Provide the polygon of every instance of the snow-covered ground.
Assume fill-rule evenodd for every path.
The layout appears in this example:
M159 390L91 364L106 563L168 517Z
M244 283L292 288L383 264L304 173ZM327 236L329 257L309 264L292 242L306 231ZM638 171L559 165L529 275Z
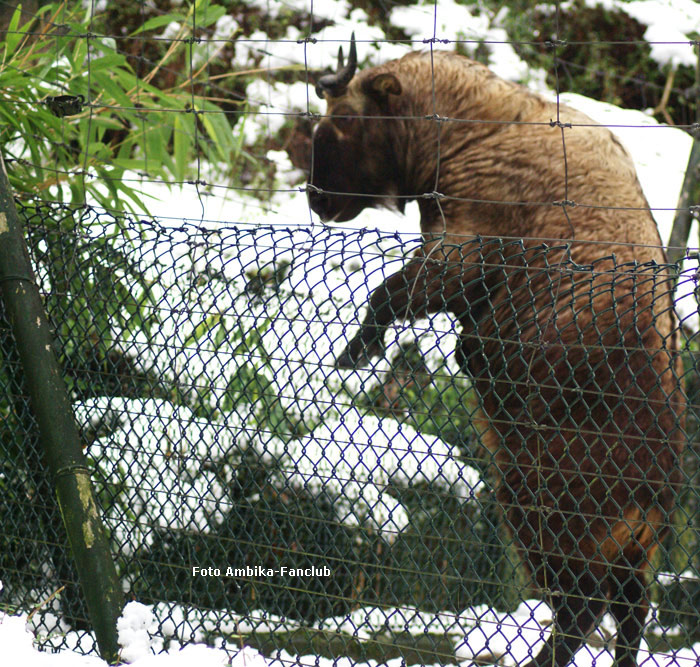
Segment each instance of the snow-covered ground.
M133 513L153 518L151 523L125 527L118 505L105 517L126 549L149 543L150 532L159 525L205 530L226 509L226 490L212 473L201 466L202 461L224 461L233 447L251 447L263 457L286 458L282 469L287 483L334 496L339 520L352 524L368 521L389 539L406 525L406 510L395 499L382 495L382 488L416 479L440 483L468 502L480 484L476 471L457 461L448 445L390 421L364 416L352 408L331 413L316 399L328 377L312 378L308 369L328 364L343 330L319 322L325 339L307 335L309 317L284 316L266 330L261 341L267 350L277 349L283 364L273 365L270 379L286 408L320 426L294 444L252 432L245 409L227 412L225 424L198 418L188 408L157 400L97 399L76 405L77 418L84 424L110 420L110 415L128 415L128 423L92 443L88 453L113 483L120 478L120 465L139 470L142 486L129 488L121 499ZM365 272L326 274L322 267L327 258L328 231L311 213L286 153L270 151L267 157L276 164L281 187L264 203L245 193L215 187L204 195L191 185L174 195L162 187L148 187L162 201L150 208L166 227L178 228L185 221L209 228L267 226L281 230L300 230L308 252L301 272L292 269L286 285L293 291L326 290L327 302L362 303L371 285L374 264L386 266L392 251L367 257ZM472 658L489 652L512 666L548 636L550 612L544 604L528 600L510 615L488 608L470 608L459 614L425 614L413 609L359 609L347 617L324 619L317 627L369 636L384 630L449 635L455 646L455 663L471 664ZM221 618L164 604L151 608L131 602L119 626L124 659L140 667L232 665L236 667L280 667L291 664L350 667L351 660L281 654L267 658L250 648L183 645L191 635L203 639L205 629L222 631ZM251 0L266 14L298 9L333 21L319 34L317 43L304 42L305 32L290 26L284 40L271 42L262 31L238 42L232 69L244 70L263 56L259 66L270 69L297 64L322 68L335 61L336 48L356 29L361 62L378 63L405 54L408 46L389 42L378 26L369 26L366 13L338 0ZM613 129L631 153L664 240L668 239L691 144L688 133L660 124L643 112L622 109L573 94L564 94L560 99ZM493 70L548 95L543 71L534 71L518 58L502 26L505 8L497 16L448 0L393 7L390 20L413 37L415 49L426 39L486 41ZM696 62L689 36L700 31L700 6L690 0L603 0L600 4L621 9L647 26L646 39L653 42L652 56L662 66ZM180 347L201 323L188 321L173 302L174 317L151 339L130 342L146 356L142 365L160 370L164 376L197 383L212 368L236 363L234 356L191 359ZM244 126L247 143L277 131L292 114L323 111L314 93L303 84L281 85L264 76L247 87L254 107ZM90 666L105 665L99 658L66 651L54 655L36 650L25 616L0 614L0 651L3 663L28 667L61 665ZM342 230L371 230L400 235L392 254L399 263L419 230L417 208L410 205L405 218L386 211L366 211ZM700 657L700 644L668 654L642 652L640 663L650 666L696 665ZM698 326L692 265L680 286L678 306L687 326ZM609 651L587 644L576 657L577 667L607 667L613 661ZM203 296L202 311L213 306L236 317L244 306L223 292ZM175 260L171 274L160 275L163 304L168 284L176 285L186 269ZM219 268L233 275L250 259L244 255L223 257ZM284 233L270 236L268 249L277 261L285 256ZM226 612L232 635L246 624L246 618ZM235 32L235 22L225 17L218 26L223 39ZM291 620L270 618L270 627L293 627ZM73 634L56 619L56 626L70 646ZM325 246L314 249L314 238L324 238ZM211 388L212 407L222 398ZM439 343L451 349L448 331ZM363 475L360 460L375 476ZM147 491L158 482L159 496ZM170 236L183 239L188 233L179 231ZM355 254L367 249L358 241ZM300 302L301 314L312 305ZM445 320L436 329L450 329Z
M551 630L551 613L546 604L536 600L526 600L511 614L499 613L485 606L466 609L460 614L429 614L406 608L360 608L345 617L327 619L318 624L318 629L347 633L347 637L372 638L377 641L390 641L392 633L408 632L416 636L448 637L454 648L454 664L469 667L475 659L484 660L487 656L507 667L514 667L523 662L545 642ZM238 642L220 642L214 647L178 641L174 620L159 624L159 612L178 620L181 636L203 637L206 630L227 631L234 635L246 631L246 618L230 613L225 624L205 612L190 611L183 627L181 610L162 604L155 608L130 601L118 623L118 634L122 660L137 667L224 667L288 667L293 664L314 667L377 667L377 661L355 662L346 657L331 659L315 655L297 656L281 650L270 656L263 656L257 651ZM96 656L86 656L68 650L53 654L38 651L24 615L9 616L0 612L0 650L8 665L28 667L103 667L107 664ZM575 667L612 667L613 657L604 642L615 633L613 618L606 616L596 634L599 642L585 644L576 655ZM643 667L695 667L700 655L700 644L668 653L650 653L644 641L638 659ZM285 619L270 617L269 628L291 630L302 626ZM386 660L386 667L401 667L405 665L402 657Z

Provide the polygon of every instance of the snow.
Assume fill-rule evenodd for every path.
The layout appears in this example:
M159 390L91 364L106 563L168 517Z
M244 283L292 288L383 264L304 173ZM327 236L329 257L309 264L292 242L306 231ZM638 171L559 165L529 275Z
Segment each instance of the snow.
M362 414L354 408L348 408L339 419L326 420L310 434L290 444L275 438L260 438L260 456L284 460L284 477L290 486L302 489L314 495L331 497L339 521L351 525L360 525L371 531L377 531L389 540L409 524L408 511L386 491L392 484L405 486L431 482L466 501L472 499L482 484L477 471L456 461L454 449L434 437L423 436L410 427L391 419L382 419Z
M405 608L360 608L345 617L326 619L318 624L317 628L347 634L355 637L390 641L391 633L406 632L416 636L446 636L452 639L455 651L454 664L467 667L477 658L492 656L508 667L520 664L546 640L551 630L551 613L547 605L537 600L524 600L513 613L500 613L485 606L469 608L458 614L449 613L431 614ZM122 660L136 667L190 667L193 663L200 667L287 667L292 664L320 667L376 667L377 662L360 663L341 657L334 660L317 656L292 656L280 650L273 656L267 658L249 646L224 644L218 648L197 644L182 645L178 642L156 655L171 634L166 632L167 623L159 624L159 613L173 614L173 609L163 605L152 607L131 601L126 606L118 624ZM40 652L35 646L24 615L10 615L0 612L0 644L4 658L9 664L27 667L105 667L106 663L97 657L66 651L54 654ZM700 644L675 650L671 653L650 653L644 642L639 657L639 664L648 667L694 667L700 652ZM586 644L575 654L576 667L611 667L613 655L606 649ZM228 632L246 632L245 619L229 612ZM602 642L615 630L612 618L606 615L597 633ZM295 626L285 619L270 618L269 623L272 628L284 621L285 631ZM212 624L202 615L191 626L199 629ZM402 659L387 660L387 667L402 667ZM265 628L258 624L257 630L265 633Z
M156 636L158 624L156 619L149 607L135 601L130 601L125 607L122 614L117 623L118 641L122 649L120 654L123 661L132 663L138 660L161 652L163 648L163 639Z
M92 443L86 453L100 471L100 485L121 489L117 501L107 509L104 518L124 557L132 554L140 547L150 545L159 528L196 530L204 535L224 519L232 503L221 475L229 480L235 477L234 463L251 443L263 461L279 461L285 482L314 496L332 497L338 520L349 525L361 524L384 535L389 541L409 524L407 510L391 496L390 487L433 483L467 502L473 498L481 484L477 471L456 461L454 449L434 437L427 437L392 419L380 420L350 408L336 418L331 413L323 423L302 439L286 440L247 428L236 412L228 413L225 425L196 418L188 408L150 399L101 398L75 405L76 416L81 425L111 424L112 433ZM216 475L209 467L217 461L221 467ZM123 521L127 511L138 519L134 521Z
M116 503L111 503L103 518L125 557L132 555L137 548L150 545L158 528L188 529L207 534L212 524L222 521L230 504L225 486L222 481L208 466L214 461L221 461L236 447L243 448L251 436L242 419L234 410L228 414L226 426L196 418L189 408L154 399L130 399L102 397L74 405L77 422L87 426L109 425L110 434L94 441L86 451L86 455L100 472L100 484L115 488L122 486ZM144 520L124 521L125 513L131 513Z
M225 651L198 644L192 644L157 654L153 653L162 646L163 640L150 633L156 622L148 607L133 602L127 605L118 623L122 660L136 667L190 667L195 664L199 667L270 667L270 662L254 649L247 647L235 654L233 658ZM26 615L13 616L0 612L0 648L4 664L26 667L106 667L108 663L95 656L87 656L70 650L53 654L40 651L33 643L34 637L27 627Z
M473 53L478 44L485 44L489 55L489 66L495 73L504 78L530 84L534 89L544 90L545 73L541 70L534 70L518 57L513 48L506 32L499 24L503 14L490 17L485 11L479 11L479 4L469 5L459 4L454 0L441 0L438 4L429 0L425 0L417 5L393 8L391 15L391 23L407 32L414 41L414 47L420 47L422 42L429 42L433 39L438 40L437 48L453 48L452 44L459 42L464 44L468 53Z
M693 36L700 32L700 6L693 0L636 0L629 2L622 0L607 0L603 3L595 0L587 0L588 5L602 4L608 9L616 9L625 13L647 27L643 38L651 44L651 57L662 66L676 67L682 65L695 68L697 57L692 44Z

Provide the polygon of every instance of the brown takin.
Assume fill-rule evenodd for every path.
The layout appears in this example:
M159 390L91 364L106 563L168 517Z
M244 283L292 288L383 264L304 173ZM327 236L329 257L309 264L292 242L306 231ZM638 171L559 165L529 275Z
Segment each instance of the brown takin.
M347 65L340 54L338 72L320 77L315 91L327 101L327 112L313 132L309 204L324 221L349 221L366 207L393 206L402 211L407 201L418 200L424 244L403 268L372 292L361 328L337 359L339 367L355 368L382 354L385 331L398 319L417 319L442 310L453 314L462 326L456 357L473 379L483 411L483 442L491 452L499 481L497 494L516 544L537 585L549 595L555 616L552 633L529 665L566 665L607 609L619 625L614 659L619 667L635 665L648 611L647 568L660 540L666 534L680 478L684 399L679 380L679 336L660 237L628 154L611 132L582 114L497 77L483 65L450 52L418 53L358 72L354 37Z

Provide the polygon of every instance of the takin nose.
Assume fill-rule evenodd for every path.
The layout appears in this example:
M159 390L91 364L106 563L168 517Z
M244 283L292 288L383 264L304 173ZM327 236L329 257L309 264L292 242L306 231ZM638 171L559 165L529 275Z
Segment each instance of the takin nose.
M308 200L311 208L322 220L326 220L330 216L331 200L330 195L318 191L311 185L308 191Z

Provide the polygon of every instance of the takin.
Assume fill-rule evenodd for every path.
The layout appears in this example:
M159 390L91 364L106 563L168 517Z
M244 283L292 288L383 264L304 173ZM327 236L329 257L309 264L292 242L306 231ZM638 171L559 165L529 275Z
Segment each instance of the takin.
M619 667L635 666L649 605L647 571L656 547L667 533L680 479L679 460L684 438L679 328L674 315L672 287L659 234L628 154L611 132L581 113L500 78L483 65L449 52L417 53L358 72L354 35L347 64L340 49L338 71L319 77L315 92L327 102L327 112L314 129L308 195L310 205L323 221L349 221L367 207L389 206L403 212L407 201L418 200L423 244L403 267L372 292L360 329L335 361L340 368L358 368L384 352L384 333L398 319L414 320L441 311L452 313L462 328L456 352L462 370L471 376L480 401L482 441L491 453L499 501L518 550L535 583L550 598L554 615L552 633L527 666L566 666L607 609L618 624L614 663Z

